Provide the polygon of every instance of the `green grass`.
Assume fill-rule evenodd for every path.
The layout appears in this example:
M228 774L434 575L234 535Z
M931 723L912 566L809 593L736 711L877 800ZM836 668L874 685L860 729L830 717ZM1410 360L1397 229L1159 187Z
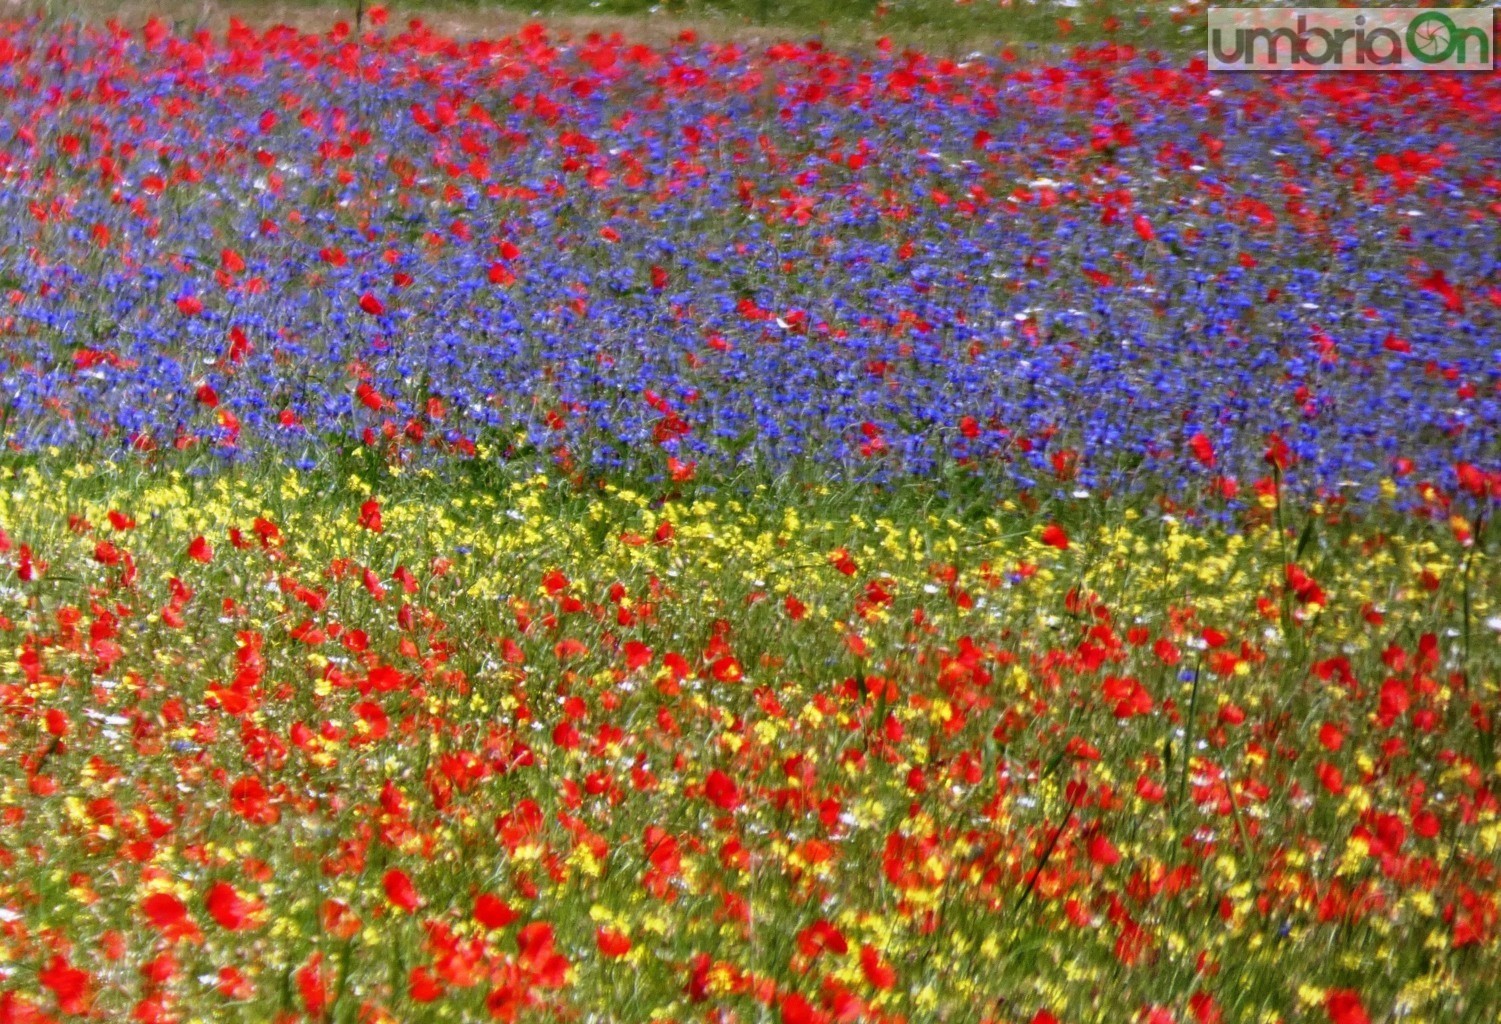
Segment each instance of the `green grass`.
M392 29L403 27L409 18L421 17L446 32L475 35L504 33L534 18L565 32L614 31L650 42L666 42L689 30L704 38L757 39L817 36L832 45L863 46L885 36L897 44L955 56L1005 46L1067 47L1110 40L1142 47L1189 51L1202 42L1202 14L1175 15L1159 0L1130 4L1086 0L1067 8L1052 2L957 0L390 0L384 4L370 0L138 0L106 4L93 0L32 0L25 7L51 17L115 18L129 25L156 15L186 34L203 27L220 29L230 17L261 25L284 21L308 30L323 31L339 19L369 27L368 11L384 6Z
M415 17L433 21L441 31L464 35L495 35L535 19L563 32L618 32L632 38L661 43L690 30L703 38L755 39L816 37L832 45L862 47L884 37L897 44L953 56L1011 47L1022 57L1039 48L1048 53L1107 41L1184 56L1202 50L1205 6L1191 7L1154 0L1120 3L1109 0L1081 0L1069 7L1050 0L771 0L388 0L136 0L105 4L95 0L32 0L27 7L56 17L114 17L128 24L155 15L172 22L181 34L220 25L232 16L256 25L287 21L309 30L322 30L339 19L369 27L368 11L383 6L394 28ZM1449 6L1479 6L1472 0L1455 0Z
M980 45L995 42L1069 44L1113 38L1151 46L1197 44L1199 33L1183 33L1163 4L1147 14L1142 6L1088 0L1074 8L1024 1L1003 5L992 0L958 3L953 0L657 0L501 0L439 0L435 3L402 4L401 9L480 9L497 7L538 13L541 17L588 16L639 18L648 23L663 17L704 24L711 28L749 26L801 31L825 31L837 37L875 37L887 34L895 39Z
M1177 33L1169 28L1167 11L1145 16L1124 4L1088 2L1073 10L1048 4L1019 3L1009 6L982 0L962 5L951 0L694 0L549 0L542 3L519 2L508 5L542 14L591 15L676 18L802 29L826 28L867 33L917 34L1046 42L1066 42L1107 37L1106 20L1113 17L1122 24L1116 31L1124 38L1173 38ZM477 0L472 6L484 6L491 0ZM1071 28L1059 26L1065 17Z

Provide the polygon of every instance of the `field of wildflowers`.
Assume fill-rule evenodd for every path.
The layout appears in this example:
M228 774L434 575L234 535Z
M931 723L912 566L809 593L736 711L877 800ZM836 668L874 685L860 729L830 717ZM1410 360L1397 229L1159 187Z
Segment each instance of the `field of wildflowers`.
M536 25L495 40L454 40L376 12L362 28L175 33L167 26L12 22L0 38L0 1024L101 1021L1131 1024L1449 1024L1501 1016L1501 577L1494 520L1501 503L1501 79L1494 75L1215 76L1194 60L1099 41L1045 62L1003 48L955 61L902 49L557 36Z

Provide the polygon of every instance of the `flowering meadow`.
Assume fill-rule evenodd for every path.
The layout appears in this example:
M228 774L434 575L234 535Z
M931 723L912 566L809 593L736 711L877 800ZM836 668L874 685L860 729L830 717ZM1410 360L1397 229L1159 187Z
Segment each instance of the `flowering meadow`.
M168 26L19 21L0 29L0 1022L628 1022L730 1024L1443 1024L1501 1019L1501 180L1501 77L1491 74L1209 75L1200 60L1103 41L1049 54L998 47L957 60L902 49L562 35L535 25L495 40L455 40L375 11L361 28L174 33Z

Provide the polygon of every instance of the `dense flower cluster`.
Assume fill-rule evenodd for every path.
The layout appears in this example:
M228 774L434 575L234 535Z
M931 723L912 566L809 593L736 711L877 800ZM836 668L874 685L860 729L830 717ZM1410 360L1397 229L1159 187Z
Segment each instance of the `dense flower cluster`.
M1479 967L1501 953L1501 814L1494 775L1500 584L1494 560L1467 564L1448 532L1431 523L1398 540L1342 514L1313 509L1312 538L1289 569L1274 529L1229 536L1134 514L1094 525L1028 524L1013 507L965 524L906 506L858 516L836 495L793 503L766 489L729 502L685 493L659 500L611 487L586 496L545 475L450 493L426 473L204 480L169 472L143 481L107 464L8 471L0 500L8 578L0 733L0 1011L19 1021L56 1013L156 1021L539 1019L1082 1022L1231 1022L1485 1019L1501 1005L1497 976Z
M664 50L599 37L560 44L538 29L496 41L456 43L421 26L307 36L287 29L179 39L155 22L143 32L17 25L0 44L0 210L11 229L0 250L6 437L27 449L104 438L113 449L200 445L226 454L274 445L310 463L316 436L335 432L412 449L469 452L482 437L505 436L590 468L668 473L667 463L889 479L956 466L1027 488L1168 489L1244 501L1269 434L1286 442L1288 485L1370 499L1385 476L1452 489L1456 461L1495 471L1501 380L1497 135L1501 81L1495 74L1233 77L1105 44L1045 68L1005 54L944 61L886 46L861 58L806 44L753 49L688 40Z

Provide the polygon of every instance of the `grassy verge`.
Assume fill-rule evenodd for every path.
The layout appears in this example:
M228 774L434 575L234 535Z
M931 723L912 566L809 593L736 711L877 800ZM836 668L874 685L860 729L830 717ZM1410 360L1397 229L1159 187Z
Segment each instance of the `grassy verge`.
M1159 3L1135 6L1089 0L1066 7L1052 3L932 0L666 0L398 0L382 5L365 0L280 0L268 4L245 0L162 0L105 4L92 0L46 0L17 7L63 17L113 17L129 25L157 15L189 31L200 27L221 28L231 16L258 25L285 23L311 31L324 31L340 19L352 23L373 7L384 6L393 27L418 16L442 31L462 36L502 33L538 19L565 33L616 32L647 41L666 41L688 30L710 39L759 40L812 34L838 44L861 45L885 36L902 44L957 54L1004 45L1058 46L1113 40L1138 46L1192 50L1200 41L1198 13L1174 13Z

